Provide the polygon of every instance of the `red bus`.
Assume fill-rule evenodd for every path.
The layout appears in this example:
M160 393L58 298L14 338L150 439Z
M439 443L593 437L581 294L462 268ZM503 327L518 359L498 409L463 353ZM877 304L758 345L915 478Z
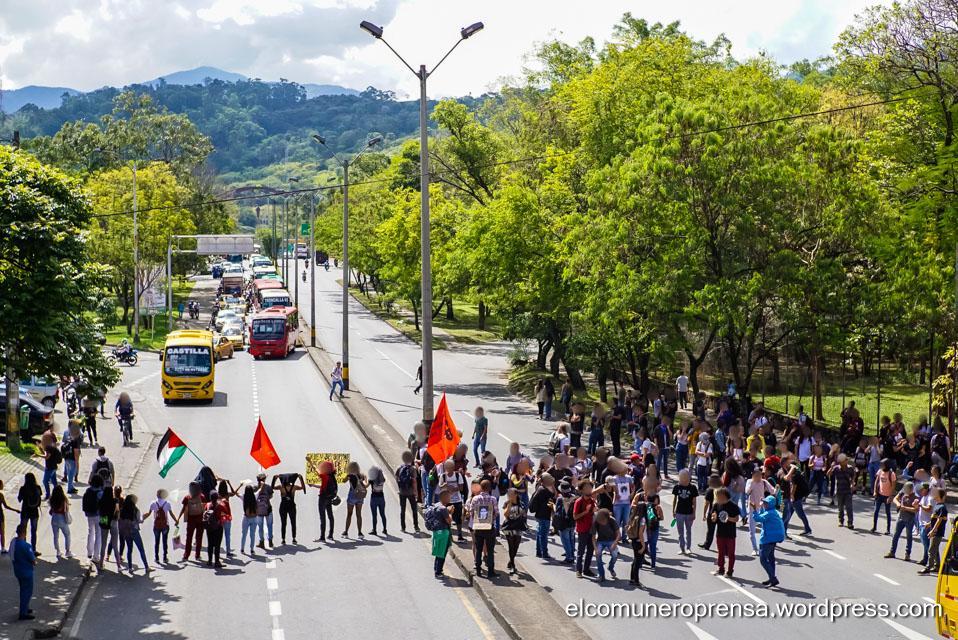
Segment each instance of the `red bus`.
M249 337L249 351L255 359L268 356L284 358L295 349L297 340L299 336L298 317L298 310L294 307L273 306L254 315L251 322Z

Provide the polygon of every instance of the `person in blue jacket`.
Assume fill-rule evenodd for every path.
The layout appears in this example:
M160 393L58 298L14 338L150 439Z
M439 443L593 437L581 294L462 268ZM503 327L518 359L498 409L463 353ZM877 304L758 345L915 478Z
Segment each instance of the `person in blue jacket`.
M33 594L34 574L34 567L36 563L36 556L33 548L26 538L27 524L19 524L16 529L16 539L13 544L12 557L13 570L19 584L19 620L31 620L35 618L29 606Z
M762 566L768 574L768 580L762 582L763 585L773 587L779 584L775 571L775 551L777 544L783 541L785 537L785 529L783 521L777 509L777 499L773 496L764 497L762 510L752 515L757 523L761 524L762 528L759 540L760 550L760 561Z

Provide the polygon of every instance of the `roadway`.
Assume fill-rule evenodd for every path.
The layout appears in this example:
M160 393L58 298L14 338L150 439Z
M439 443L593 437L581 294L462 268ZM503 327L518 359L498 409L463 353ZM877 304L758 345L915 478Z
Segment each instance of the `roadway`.
M73 638L144 637L165 640L223 638L287 640L337 637L371 638L389 636L504 638L505 634L450 560L444 583L433 578L428 537L400 533L394 486L387 493L388 538L370 536L368 506L364 515L365 540L341 539L346 503L336 509L336 544L320 544L315 489L298 496L298 544L280 545L278 498L274 498L276 548L252 557L238 553L219 571L191 561L159 567L147 578L140 569L133 576L116 574L112 566L91 582L64 630ZM164 405L159 394L159 360L145 353L134 373L127 372L123 383L137 389L137 413L152 432L138 437L154 439L169 426L219 475L237 482L254 478L259 469L248 453L257 418L261 417L283 462L268 472L303 472L305 452L347 452L365 468L374 463L374 456L348 422L339 404L326 400L321 379L310 359L300 350L285 361L255 361L244 351L216 366L217 397L212 405ZM161 486L180 499L201 465L188 455L162 480L152 451L140 472L136 492L144 509ZM239 499L233 499L232 547L239 548L242 510ZM143 527L148 555L152 563L152 537L150 521ZM179 560L183 551L171 552L171 560Z
M660 545L660 565L656 574L643 573L644 592L627 588L629 551L623 550L618 567L619 581L604 584L576 578L574 572L561 565L548 565L533 557L534 541L526 541L519 552L525 568L564 606L582 601L596 603L730 603L751 606L830 602L849 605L866 603L927 605L935 590L935 578L915 575L919 565L881 558L890 546L890 537L871 534L871 500L856 500L856 530L838 529L834 509L814 506L807 507L814 536L785 542L778 552L780 587L771 591L759 585L766 577L756 558L751 556L747 533L741 529L737 543L738 555L735 580L711 576L715 554L697 549L693 558L680 557L675 534L665 529ZM490 420L489 448L503 461L512 441L536 458L544 452L551 425L537 419L534 406L514 396L505 388L508 344L487 345L458 345L434 352L436 393L446 392L454 418L467 439L471 433L471 410L481 404ZM421 349L351 298L350 305L350 375L353 386L366 395L400 434L406 435L421 415L421 401L412 392ZM865 633L872 637L906 638L913 640L936 636L933 617L925 615L915 618L842 618L833 623L811 615L786 629L775 629L789 638L816 638L825 633ZM731 638L765 640L772 631L765 620L736 620L734 630L724 619L642 621L643 630L702 640ZM341 352L341 270L317 270L317 339L336 358ZM595 638L608 637L634 630L637 620L621 619L580 619L580 625ZM303 317L309 321L309 285L300 282L299 304ZM703 540L704 523L696 522L693 534L696 545ZM917 541L911 555L921 557L921 546ZM554 539L552 556L561 554ZM897 555L905 555L903 539ZM796 520L792 524L792 533L797 535Z

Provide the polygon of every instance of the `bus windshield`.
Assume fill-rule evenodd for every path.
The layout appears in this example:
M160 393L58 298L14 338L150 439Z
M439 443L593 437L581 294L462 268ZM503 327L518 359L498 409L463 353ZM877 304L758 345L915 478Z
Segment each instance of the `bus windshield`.
M263 296L261 307L265 309L274 306L282 306L286 307L290 306L290 300L288 296Z
M210 348L205 346L171 346L166 348L164 359L164 372L171 376L194 376L199 377L209 375L212 369Z
M252 327L252 336L254 339L265 340L281 338L285 332L285 318L265 318L263 319L254 319Z

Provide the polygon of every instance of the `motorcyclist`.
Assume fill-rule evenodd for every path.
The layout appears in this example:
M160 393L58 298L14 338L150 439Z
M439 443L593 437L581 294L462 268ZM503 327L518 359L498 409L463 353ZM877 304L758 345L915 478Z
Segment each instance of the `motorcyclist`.
M131 347L127 339L123 339L120 345L116 350L116 356L119 358L129 354L131 350Z
M330 267L328 258L323 264L325 271L329 272Z
M116 402L115 407L115 414L122 433L123 427L123 421L127 419L132 420L134 416L134 409L132 401L128 393L126 392L122 392Z
M307 276L307 271L304 269L302 273L302 281L305 282L306 282Z

